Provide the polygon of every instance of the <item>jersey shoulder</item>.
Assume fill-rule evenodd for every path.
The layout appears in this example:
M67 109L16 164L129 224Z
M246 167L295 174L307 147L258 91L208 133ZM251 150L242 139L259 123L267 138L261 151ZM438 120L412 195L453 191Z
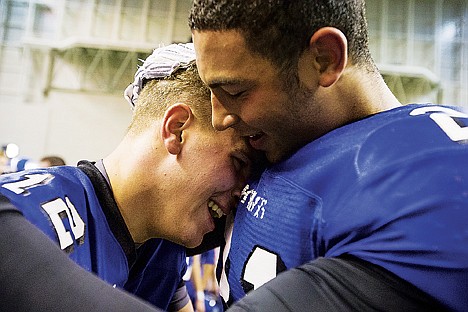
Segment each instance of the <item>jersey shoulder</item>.
M58 241L62 250L71 251L75 244L81 244L85 234L89 203L93 200L85 195L92 189L91 181L76 167L55 167L53 168L35 169L3 175L0 178L0 196L3 196L3 202L1 206L7 209L15 209L21 212L26 219L54 240Z
M354 156L356 160L357 170L363 173L397 165L404 163L411 163L416 164L424 158L436 156L441 159L455 155L468 154L468 113L462 111L458 108L445 106L427 105L410 105L394 112L384 113L376 119L381 119L381 124L372 129L363 139L359 145Z
M412 104L403 106L368 117L341 127L306 145L285 161L268 170L269 174L279 175L307 188L310 181L310 173L314 172L315 180L322 180L327 177L343 176L343 170L350 174L350 178L354 179L371 171L377 170L412 159L437 153L444 155L463 153L468 152L468 113L457 107Z
M82 189L87 189L92 188L91 180L77 167L67 166L60 166L58 167L26 170L13 173L5 174L0 176L0 193L9 198L17 196L21 196L25 198L46 197L48 194L67 193L73 192L78 185Z
M79 202L81 203L85 201L86 194L93 194L94 189L90 180L78 167L64 166L58 167L27 170L0 176L0 193L7 198L16 207L24 213L34 213L28 208L32 205L39 205L43 206L56 200ZM76 206L83 207L83 205L77 205Z

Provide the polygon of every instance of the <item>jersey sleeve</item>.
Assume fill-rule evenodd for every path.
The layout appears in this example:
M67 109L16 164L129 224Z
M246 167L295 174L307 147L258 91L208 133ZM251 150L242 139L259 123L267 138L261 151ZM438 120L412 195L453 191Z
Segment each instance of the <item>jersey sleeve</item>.
M349 208L344 215L333 223L349 227L344 233L348 233L344 243L337 243L328 249L326 256L333 257L345 254L351 254L359 258L382 267L404 279L455 310L462 309L467 306L466 288L459 285L465 285L468 278L468 238L466 234L468 179L468 168L466 164L468 153L453 153L446 150L418 156L404 162L396 163L379 174L363 179L355 189L350 189L350 196L344 199ZM360 225L358 216L364 216L371 220L365 227ZM338 235L328 235L334 239ZM330 226L329 231L334 231Z
M252 292L232 306L227 310L232 312L243 311L274 311L278 312L315 311L401 311L403 306L405 311L441 311L445 310L436 301L415 287L382 268L350 256L335 258L320 258L294 269L281 273L274 279Z
M101 311L161 311L123 291L113 287L80 267L69 259L48 237L24 218L19 212L12 209L5 209L5 201L0 209L0 251L2 255L0 259L0 299L2 311L74 311L78 312Z

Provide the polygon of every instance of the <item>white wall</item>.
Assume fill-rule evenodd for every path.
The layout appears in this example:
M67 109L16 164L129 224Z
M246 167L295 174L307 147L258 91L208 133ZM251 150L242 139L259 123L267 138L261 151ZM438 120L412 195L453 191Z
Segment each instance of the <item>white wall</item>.
M0 146L9 143L16 143L20 148L20 156L29 157L36 160L47 154L56 154L63 157L69 165L83 159L95 160L106 156L119 143L131 119L131 109L122 96L124 88L132 81L138 58L145 58L157 45L186 41L191 37L186 18L191 4L191 0L146 0L130 1L108 0L104 1L86 0L0 0ZM126 64L125 55L132 57L132 61ZM100 58L97 54L104 51L109 53ZM143 53L144 56L137 56L134 52ZM45 97L43 92L51 90Z
M0 144L13 142L19 145L21 156L36 160L47 154L54 154L62 156L68 164L73 164L82 159L94 160L104 157L115 148L122 138L131 119L131 110L127 102L120 96L51 92L49 96L39 103L12 102L6 97L0 97Z

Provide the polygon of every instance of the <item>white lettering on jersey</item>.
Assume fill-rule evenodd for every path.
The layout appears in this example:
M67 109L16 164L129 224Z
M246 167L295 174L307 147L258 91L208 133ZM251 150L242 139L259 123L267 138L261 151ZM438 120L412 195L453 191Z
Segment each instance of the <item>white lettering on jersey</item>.
M73 250L73 242L76 241L79 245L84 242L85 226L84 222L78 213L75 207L71 202L67 196L65 200L58 198L50 202L43 204L42 207L47 214L48 214L57 235L61 249L70 252ZM65 228L64 219L68 219L73 235Z
M248 202L246 207L249 212L254 212L254 217L261 219L263 219L265 214L265 206L267 203L267 199L264 198L260 196L259 197L256 190L250 188L249 184L247 184L242 191L241 196L240 203L244 204L248 197Z
M28 189L34 187L42 185L49 181L54 177L50 174L28 174L24 175L25 179L16 182L6 183L1 186L17 194L27 195L29 193Z
M468 118L467 114L446 107L434 106L428 106L415 109L409 113L412 116L421 115L427 113L431 113L429 116L446 134L451 140L455 142L464 141L468 140L468 126L460 126L453 118Z

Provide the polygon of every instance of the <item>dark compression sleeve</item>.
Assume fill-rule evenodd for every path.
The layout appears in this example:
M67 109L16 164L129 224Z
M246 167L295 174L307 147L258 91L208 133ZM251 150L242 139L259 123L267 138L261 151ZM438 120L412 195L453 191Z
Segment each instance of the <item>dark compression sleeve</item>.
M277 277L256 290L251 292L245 297L230 308L229 312L246 311L273 311L277 312L294 311L401 311L440 311L444 310L435 300L410 284L384 269L353 257L346 256L339 258L321 258L291 270L281 273Z
M91 273L84 270L67 257L49 238L25 219L18 211L0 208L0 311L81 311L85 312L98 311L160 311L133 296L106 283Z

